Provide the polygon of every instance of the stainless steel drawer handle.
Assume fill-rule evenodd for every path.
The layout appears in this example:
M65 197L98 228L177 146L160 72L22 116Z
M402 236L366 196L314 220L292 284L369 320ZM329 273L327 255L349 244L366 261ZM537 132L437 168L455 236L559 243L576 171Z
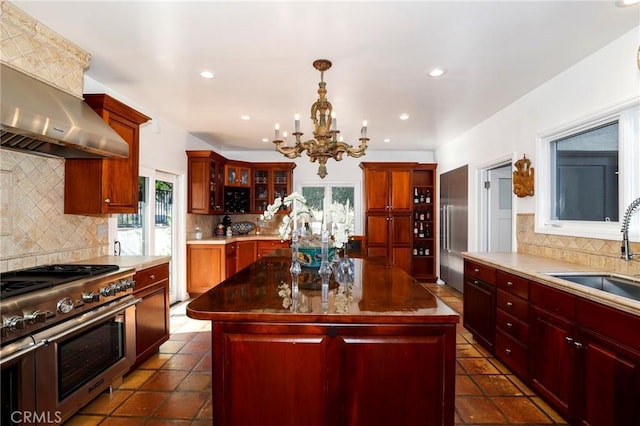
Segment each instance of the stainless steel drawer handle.
M513 303L509 301L507 303L506 301L506 306L510 308L513 307Z

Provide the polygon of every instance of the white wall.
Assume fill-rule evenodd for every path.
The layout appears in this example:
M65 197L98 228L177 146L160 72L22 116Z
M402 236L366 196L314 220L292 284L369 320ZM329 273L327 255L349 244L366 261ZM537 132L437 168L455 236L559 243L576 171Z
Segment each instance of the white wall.
M626 34L540 86L493 116L468 131L456 139L446 143L435 151L439 174L469 163L469 250L479 250L479 227L477 221L479 214L479 175L478 170L506 156L521 158L525 153L535 169L538 159L536 155L536 138L538 134L594 113L611 106L640 95L640 71L637 64L638 44L640 37L640 26ZM536 197L514 198L514 214L535 212L535 198Z

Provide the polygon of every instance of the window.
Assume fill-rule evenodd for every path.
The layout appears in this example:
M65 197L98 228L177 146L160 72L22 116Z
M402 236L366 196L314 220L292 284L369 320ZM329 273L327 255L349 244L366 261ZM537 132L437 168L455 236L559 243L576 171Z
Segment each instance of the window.
M621 214L629 203L640 194L640 146L640 110L638 99L538 136L538 161L536 173L536 232L604 239L619 239Z
M322 210L324 205L329 205L334 202L345 204L348 200L350 205L353 206L355 217L355 230L356 234L361 234L361 225L360 221L361 213L361 201L359 197L359 183L334 183L322 184L315 182L311 183L298 183L298 191L305 197L310 208L318 210Z

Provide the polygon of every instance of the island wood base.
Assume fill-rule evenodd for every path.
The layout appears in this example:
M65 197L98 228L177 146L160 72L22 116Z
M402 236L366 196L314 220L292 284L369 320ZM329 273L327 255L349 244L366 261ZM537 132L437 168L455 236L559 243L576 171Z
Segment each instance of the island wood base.
M190 317L212 320L212 372L214 425L326 425L454 425L455 348L457 315L398 267L358 259L364 265L358 276L351 309L339 314L332 312L293 312L283 307L278 295L278 279L272 283L270 277L287 277L288 261L265 257L190 303L187 312Z

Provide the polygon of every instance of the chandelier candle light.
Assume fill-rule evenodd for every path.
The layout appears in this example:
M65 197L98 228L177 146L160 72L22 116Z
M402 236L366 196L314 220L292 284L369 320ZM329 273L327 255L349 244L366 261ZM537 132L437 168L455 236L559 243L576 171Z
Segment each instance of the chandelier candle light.
M275 124L275 138L273 142L276 146L276 150L291 160L300 156L305 150L311 161L319 163L318 174L323 179L327 174L326 161L330 158L340 162L344 153L351 157L358 158L363 156L367 147L367 120L363 121L360 138L360 145L356 148L344 142L337 129L337 120L331 104L326 98L327 88L323 79L324 71L328 70L332 65L330 61L325 59L319 59L313 62L314 68L320 71L321 77L318 92L319 98L311 107L311 119L314 125L313 138L306 141L301 141L300 122L300 114L295 114L294 118L295 130L293 134L296 141L293 147L284 146L287 132L283 132L284 137L280 140L280 124Z

